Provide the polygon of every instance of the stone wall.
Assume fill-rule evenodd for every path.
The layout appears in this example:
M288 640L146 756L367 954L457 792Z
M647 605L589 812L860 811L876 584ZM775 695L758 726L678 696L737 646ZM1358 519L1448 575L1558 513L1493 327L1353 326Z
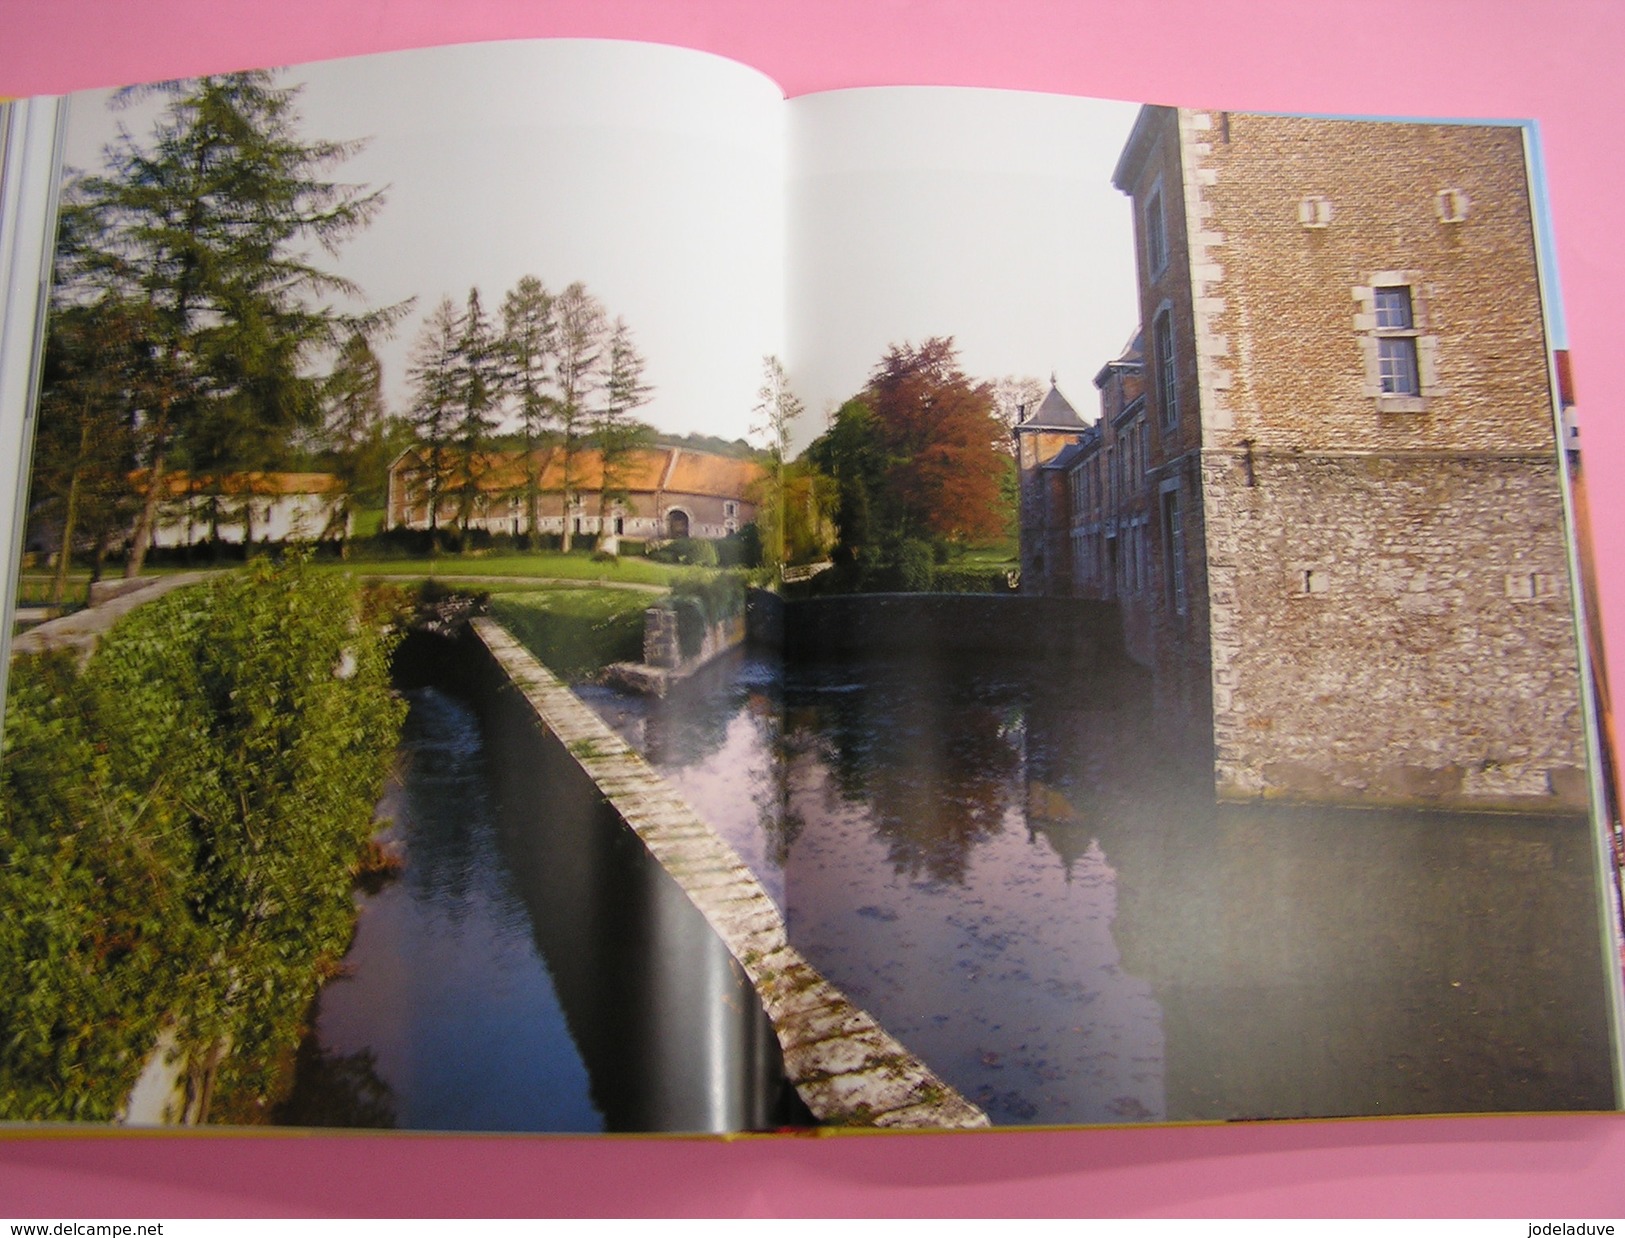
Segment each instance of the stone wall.
M1264 796L1540 810L1585 808L1583 721L1556 461L1548 458L1311 456L1259 454L1250 487L1233 461L1208 460L1209 554L1215 571L1212 626L1213 704L1217 785L1222 798Z
M1125 657L1118 609L1113 603L1080 599L990 595L926 594L861 594L788 601L784 607L784 652L791 657L905 656L947 658L969 655L1045 658L1094 670L1119 665Z
M482 663L494 689L486 694L508 711L507 732L539 727L553 764L544 789L528 798L541 828L558 827L544 806L561 795L560 782L586 790L612 814L653 862L658 883L672 895L662 920L699 919L709 928L703 948L712 954L726 950L728 972L742 983L726 994L705 972L683 966L685 959L660 952L664 940L656 933L645 944L643 965L675 993L769 1021L775 1041L772 1068L788 1077L811 1115L826 1125L925 1129L986 1127L988 1119L810 965L790 942L782 914L739 856L648 764L499 625L488 619L475 619L467 652ZM687 1075L703 1086L707 1067L718 1076L760 1074L760 1067L715 1037L700 1037L689 1043L651 1047L675 1064L688 1059ZM579 845L548 849L549 863L578 863ZM559 758L568 758L572 775L558 777ZM541 761L531 760L529 769L542 773Z
M1154 422L1151 525L1164 589L1149 611L1158 700L1170 717L1185 709L1211 723L1219 794L1548 810L1584 805L1580 707L1551 391L1522 134L1510 126L1399 124L1161 108L1144 108L1113 180L1134 199L1148 396ZM1179 502L1186 605L1177 604L1168 502ZM1410 351L1413 378L1396 378L1396 352Z

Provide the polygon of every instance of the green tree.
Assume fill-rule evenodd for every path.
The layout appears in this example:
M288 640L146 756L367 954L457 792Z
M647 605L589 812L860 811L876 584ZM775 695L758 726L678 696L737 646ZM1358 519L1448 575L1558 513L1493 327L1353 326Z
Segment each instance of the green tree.
M547 392L550 364L556 335L552 297L540 279L529 275L522 277L505 297L502 309L504 350L507 367L507 384L516 402L523 453L523 494L527 535L534 541L539 529L540 487L539 450L543 433L553 416L554 404Z
M779 358L770 354L763 358L764 378L754 406L751 433L766 440L769 468L757 521L762 537L764 566L777 570L786 560L786 510L785 471L792 425L804 412L803 404L790 388L788 377Z
M358 330L345 342L323 391L326 414L323 436L326 457L343 491L321 539L335 536L345 545L354 509L361 504L378 505L385 500L391 437L382 391L382 366L365 333Z
M417 441L417 461L408 474L427 503L429 530L437 530L441 505L452 476L452 449L456 425L458 396L456 368L462 325L453 301L444 297L425 322L415 343L408 373L414 389L409 419Z
M148 377L145 341L147 318L144 305L106 297L87 305L63 307L54 318L45 353L39 421L31 470L30 509L54 515L58 527L56 571L52 587L52 603L62 602L75 545L86 536L101 553L116 530L126 525L133 511L128 480L133 461L134 438L129 418L130 404L139 402Z
M563 520L562 550L569 552L572 544L572 519L578 503L578 456L590 427L588 422L591 397L601 381L600 368L607 329L606 315L602 305L579 281L568 286L553 302L557 331L552 376L556 395L556 423L560 434L563 471L561 500Z
M259 71L164 83L121 94L123 101L156 93L168 103L144 139L126 133L110 147L103 172L77 180L69 189L70 245L57 271L65 302L88 300L102 290L145 301L154 315L149 340L155 378L138 418L146 488L125 572L138 575L150 544L165 476L175 461L193 470L255 467L295 430L319 420L321 377L313 368L355 329L395 318L405 307L362 314L341 313L331 302L359 293L352 283L316 264L369 222L382 203L381 192L329 181L329 171L359 148L357 143L306 139L299 134L296 88L280 87L271 71Z
M809 447L805 458L833 483L835 490L835 519L838 547L847 561L878 561L892 515L887 509L886 479L890 464L877 420L866 402L860 397L846 401L837 411L828 430Z
M496 426L498 407L503 391L505 366L500 340L484 310L477 287L470 290L457 341L454 364L456 471L458 525L465 539L477 510L483 510L483 483L489 449Z
M595 435L601 461L599 549L613 553L619 544L610 528L610 513L613 503L628 499L626 472L633 452L649 441L647 427L632 418L633 411L647 403L654 389L641 382L646 363L636 346L626 322L618 316L609 335L603 383L603 403L599 412Z

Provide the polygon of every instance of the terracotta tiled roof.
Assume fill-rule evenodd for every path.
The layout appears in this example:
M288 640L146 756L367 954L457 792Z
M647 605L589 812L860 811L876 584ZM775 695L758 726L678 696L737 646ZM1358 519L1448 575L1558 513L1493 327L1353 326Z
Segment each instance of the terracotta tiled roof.
M674 448L642 448L633 450L619 468L619 482L625 490L643 493L667 492L742 499L748 498L753 485L765 474L758 462ZM482 490L502 492L524 488L527 471L523 452L485 452L476 457L475 472ZM597 491L603 488L603 460L596 448L576 451L571 463L572 483L579 491ZM564 451L556 445L533 452L538 464L539 487L542 491L558 493L564 489ZM447 453L448 468L456 472L457 455ZM423 458L423 450L416 447L405 454Z

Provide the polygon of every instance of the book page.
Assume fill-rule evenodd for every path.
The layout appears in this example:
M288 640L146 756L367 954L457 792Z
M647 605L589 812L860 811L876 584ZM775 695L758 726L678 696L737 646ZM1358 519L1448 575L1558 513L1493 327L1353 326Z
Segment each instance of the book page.
M1520 127L1294 118L924 89L837 92L792 102L790 372L814 407L801 466L830 482L835 531L828 567L785 588L786 910L796 946L999 1125L1613 1107L1618 1065L1618 874L1592 800L1590 674L1577 656L1568 491L1579 482L1578 452L1559 452L1561 317L1542 302L1543 210Z
M450 49L163 86L119 103L75 99L58 266L26 511L6 726L7 903L18 908L0 1096L5 1119L505 1131L728 1132L808 1125L913 1129L1611 1108L1617 1103L1619 925L1589 743L1592 680L1577 647L1567 508L1580 481L1537 249L1542 210L1518 125L1386 125L963 90L846 91L794 101L743 67L656 47L571 42Z
M462 1130L731 1130L777 1125L782 1080L757 1081L765 1022L744 1018L728 949L621 820L604 816L576 757L609 750L611 735L545 750L535 715L492 730L490 665L459 662L472 615L513 633L533 675L575 685L616 661L643 664L645 613L679 583L712 578L690 551L738 542L759 500L750 431L764 357L783 352L782 95L763 75L715 57L655 45L560 41L442 48L72 98L61 238L24 522L8 534L21 562L5 737L8 900L26 926L5 959L8 1028L31 1028L0 1067L0 1118L157 1124L210 1122ZM86 894L104 878L124 892L105 905Z

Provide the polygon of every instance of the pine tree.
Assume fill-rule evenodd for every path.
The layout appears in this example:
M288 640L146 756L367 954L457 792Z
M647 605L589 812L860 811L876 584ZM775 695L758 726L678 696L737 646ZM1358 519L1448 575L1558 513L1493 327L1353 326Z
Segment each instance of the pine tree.
M144 340L147 328L145 306L108 297L89 305L63 308L53 320L45 354L40 413L31 478L30 509L52 511L58 523L57 560L51 595L53 605L62 602L75 544L87 535L101 553L114 530L127 522L132 513L127 491L134 443L128 405L139 397L149 378Z
M409 373L415 391L409 419L418 442L418 462L411 472L411 479L426 500L430 533L437 531L440 507L451 476L451 453L457 417L458 399L456 366L463 326L453 301L444 297L424 324L415 343Z
M553 314L553 299L539 278L527 275L507 294L502 307L507 384L516 401L523 446L525 530L533 544L538 531L540 483L538 452L542 435L552 416L554 405L546 391L549 365L554 351L556 329Z
M465 541L477 509L482 507L483 482L490 441L496 427L498 408L505 380L501 343L485 313L477 287L470 290L456 347L454 384L457 405L456 420L458 522Z
M577 456L587 431L589 402L600 381L599 369L605 342L606 314L601 304L579 281L568 286L554 301L557 340L553 368L563 463L562 503L563 523L562 549L568 553L572 544L572 519L578 500Z
M345 343L324 389L326 416L322 439L343 494L319 540L336 535L345 546L352 514L357 504L382 500L387 463L388 444L381 364L365 333L357 330Z
M59 267L58 281L69 304L109 291L148 303L153 381L139 416L146 489L125 573L138 575L150 543L165 474L173 464L217 470L259 467L278 450L292 431L319 421L321 380L313 365L359 327L394 320L405 306L366 315L340 313L329 302L358 294L353 284L315 264L313 250L332 256L346 238L365 226L382 204L382 193L326 180L329 170L359 148L355 142L307 141L298 134L297 89L277 86L273 72L260 71L165 83L123 94L125 99L159 92L169 103L144 140L125 133L110 149L103 173L75 181L68 194L74 244Z
M626 472L632 453L648 439L647 428L632 419L631 412L647 403L653 389L641 382L646 362L634 343L630 329L623 318L617 317L609 338L604 379L604 403L600 411L595 435L601 459L600 513L598 550L607 553L618 553L617 536L610 526L610 513L613 503L627 499Z

